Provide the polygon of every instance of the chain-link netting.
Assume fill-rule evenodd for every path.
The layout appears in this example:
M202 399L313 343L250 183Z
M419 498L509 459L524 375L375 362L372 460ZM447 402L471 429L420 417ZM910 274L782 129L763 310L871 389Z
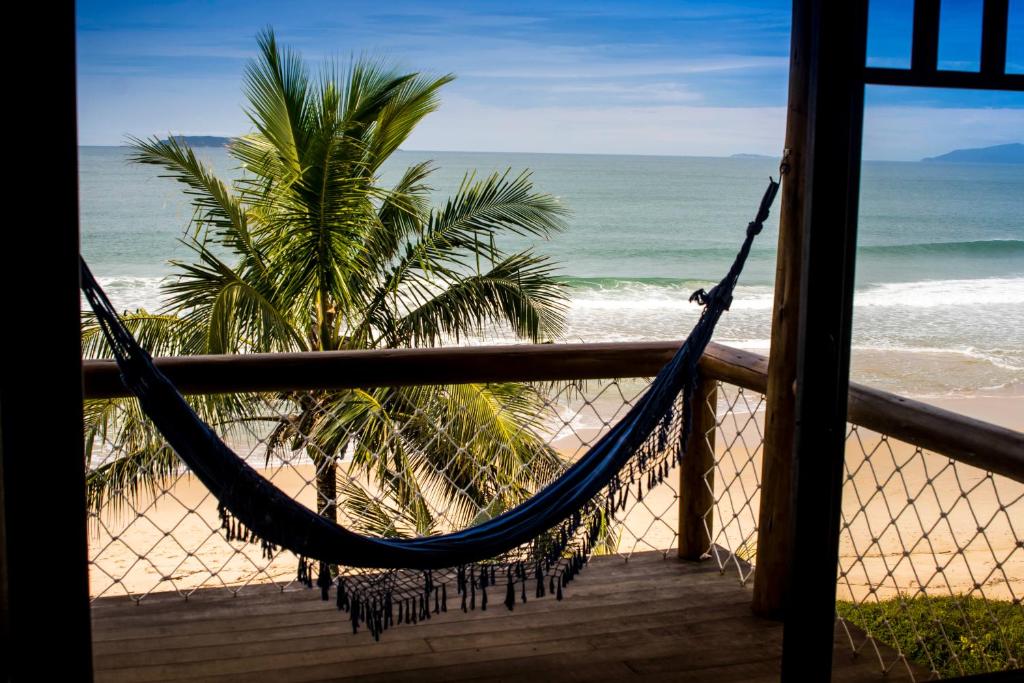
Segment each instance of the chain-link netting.
M649 385L646 379L527 385L462 385L349 392L346 408L386 405L398 390L409 404L397 420L378 419L369 433L367 423L328 409L335 394L247 396L247 410L216 423L230 445L279 487L310 508L335 515L340 524L367 534L398 536L439 533L468 527L529 497L589 449L622 416ZM878 658L881 672L898 666L914 675L942 676L1020 666L1024 657L1024 540L1024 485L851 425L847 445L838 592L838 622L856 653ZM285 590L296 581L296 556L275 549L269 553L226 534L214 498L175 460L152 430L126 431L115 427L142 419L132 401L100 402L108 428L94 432L89 467L91 511L90 575L92 596L127 595L139 601L155 591L176 591L184 597L201 588L218 587L236 594L252 583L273 583ZM697 435L714 455L702 478L713 500L701 519L708 543L706 555L746 585L755 570L765 401L760 393L719 382L694 402L714 409L714 428ZM629 555L655 549L666 554L679 542L679 472L660 468L637 474L637 490L608 522L595 553ZM401 459L402 467L387 459L399 452L421 456ZM333 455L319 445L330 435Z
M403 422L379 426L373 453L359 444L368 440L364 422L359 435L331 434L334 441L348 444L330 457L308 431L323 435L329 416L316 423L294 396L245 396L246 412L217 426L231 447L280 488L309 508L335 515L341 524L364 533L387 536L439 533L465 527L525 499L580 457L623 415L648 386L646 378L537 385L469 385L417 388L419 407L405 413ZM96 402L91 410L102 411L104 428L92 432L88 474L91 506L90 577L92 596L127 595L140 600L154 591L176 591L185 597L200 588L219 587L235 593L253 583L274 583L285 589L295 581L297 558L287 552L265 552L224 532L215 499L171 454L157 433L136 423L145 422L132 399ZM716 510L705 518L712 523L710 554L749 573L757 499L762 397L727 385L720 386L716 410L719 420ZM667 553L678 540L679 476L675 469L646 472L642 484L610 522L597 553L615 553L627 558L635 552L656 550ZM382 460L396 445L434 455L403 473ZM454 420L436 413L431 404L451 405L453 392L462 393L457 405L478 409L472 420ZM352 392L364 404L383 401L383 390ZM425 444L416 423L428 419L432 426Z
M918 678L956 676L1024 667L1024 485L861 427L851 426L847 439L846 474L843 497L837 601L839 619L853 650L878 659L881 670L905 669ZM897 656L886 657L875 641L887 644ZM859 632L845 627L853 623Z
M745 584L752 578L756 554L758 513L760 497L765 399L763 394L719 382L714 392L716 417L714 434L705 434L705 442L714 448L714 467L704 474L704 483L712 494L713 503L705 518L705 530L711 542L708 552L723 572L735 571L741 584ZM704 404L710 405L709 397L704 396Z
M385 537L436 534L464 528L518 504L554 479L619 419L648 384L644 381L543 384L461 385L290 395L259 395L238 398L235 405L200 405L233 449L293 498L359 532ZM250 583L272 582L286 588L295 580L297 557L246 543L223 525L216 500L174 457L131 400L97 402L89 406L93 424L88 473L91 507L91 588L94 596L125 594L138 600L155 591L176 591L185 596L202 587L220 586L235 593ZM632 552L661 538L666 549L672 542L675 524L659 516L675 503L675 491L655 491L616 514L623 521L605 534L600 552ZM635 515L644 517L645 534L619 532L619 526L635 527Z

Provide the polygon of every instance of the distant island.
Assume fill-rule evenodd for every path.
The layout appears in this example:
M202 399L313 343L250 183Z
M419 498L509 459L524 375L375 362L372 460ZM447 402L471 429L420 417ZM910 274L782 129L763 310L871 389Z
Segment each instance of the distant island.
M741 159L775 159L776 157L769 155L746 153L738 153L730 155L730 158Z
M1010 164L1024 164L1024 143L1012 143L981 148L958 149L939 156L921 159L924 162L961 163L987 163Z
M184 143L193 148L206 147L222 147L226 146L231 142L232 138L215 136L191 136L181 135L172 137L180 143Z

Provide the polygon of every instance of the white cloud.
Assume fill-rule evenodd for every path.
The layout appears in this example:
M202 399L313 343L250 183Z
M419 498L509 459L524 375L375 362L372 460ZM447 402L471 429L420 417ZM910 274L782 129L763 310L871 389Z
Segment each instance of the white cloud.
M537 79L622 78L696 74L766 68L785 69L788 65L788 57L754 57L730 56L708 60L681 60L677 61L639 60L628 62L577 58L570 62L557 64L548 58L532 67L520 57L517 64L508 67L467 69L461 72L465 76L485 78Z
M1024 108L934 108L903 106L868 107L865 114L864 155L867 159L914 160L945 153L954 148L982 147L1020 141L1024 138Z
M533 92L543 92L549 95L556 95L568 99L578 95L587 95L607 101L636 104L641 103L661 104L674 103L693 103L702 101L705 97L700 93L692 90L686 86L677 83L665 82L637 84L609 82L583 82L579 83L532 88Z
M408 143L408 148L486 151L685 155L714 155L741 152L778 153L783 135L785 110L780 107L734 108L677 105L661 106L627 106L600 108L551 106L547 107L503 108L449 96L440 111L422 123Z
M424 121L409 141L407 148L438 150L677 155L704 155L715 156L743 153L779 154L783 145L786 111L784 107L719 107L672 104L661 106L551 106L512 108L484 104L462 97L448 96L438 112ZM864 159L914 160L948 151L954 147L986 146L1019 140L1024 127L1024 109L951 109L885 106L868 108L865 122Z

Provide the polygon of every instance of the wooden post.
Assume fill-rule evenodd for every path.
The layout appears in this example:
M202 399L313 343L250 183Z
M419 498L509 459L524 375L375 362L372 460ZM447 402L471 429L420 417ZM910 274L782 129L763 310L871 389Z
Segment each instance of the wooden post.
M46 69L17 69L10 87L22 103L31 103L30 133L9 137L11 157L19 159L18 177L22 177L5 232L0 282L4 297L3 361L0 370L0 633L0 681L64 680L88 683L92 678L84 454L83 442L78 229L78 192L75 66L75 6L71 2L34 4L21 9L28 15L15 37L15 54L42 49L47 57ZM36 364L17 360L18 355L31 354ZM35 269L35 276L26 281L26 265Z
M780 204L780 221L766 403L764 448L762 462L756 565L751 609L758 615L771 618L782 618L790 552L792 470L795 426L795 392L801 274L802 229L805 182L803 143L807 129L807 90L809 67L807 56L810 36L806 29L805 3L794 3L792 27L787 123Z
M811 39L807 142L804 148L808 190L803 219L803 257L800 308L800 342L797 354L797 385L792 548L789 589L800 596L786 604L781 672L783 682L828 681L831 677L848 393L864 104L867 21L867 0L836 2L829 0L797 0L796 5L807 6Z
M679 539L678 555L681 559L699 560L709 551L711 542L710 531L713 527L713 470L715 463L715 442L717 395L717 381L702 375L695 390L692 414L692 424L680 470Z

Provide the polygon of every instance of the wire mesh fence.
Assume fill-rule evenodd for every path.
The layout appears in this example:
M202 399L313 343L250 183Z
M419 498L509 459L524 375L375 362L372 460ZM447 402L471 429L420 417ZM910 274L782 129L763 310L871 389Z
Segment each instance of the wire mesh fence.
M646 385L644 381L541 385L457 385L291 395L237 396L233 405L196 405L234 450L294 499L358 532L382 536L408 536L441 533L464 528L515 505L551 481L620 418ZM185 596L201 588L217 586L236 593L252 583L274 583L286 589L295 580L297 559L286 552L267 552L224 534L216 500L173 457L130 399L91 404L94 425L88 475L91 506L90 580L93 596L126 595L138 600L156 591L175 591ZM643 534L614 534L606 550L630 553L637 546L661 537L668 548L676 524L660 520L660 512L674 503L674 491L660 507L651 496L639 506L648 516Z
M1023 667L1024 658L1024 484L853 425L848 432L837 594L839 623L853 651L877 658L881 670L905 669L926 678L956 676ZM876 643L886 643L897 655L886 657Z
M579 458L621 417L648 386L646 378L534 385L464 385L403 390L404 410L381 411L371 423L352 415L397 399L393 390L353 391L344 401L321 395L319 409L303 396L253 395L238 399L245 410L206 409L221 419L210 419L233 449L276 485L309 508L335 516L341 524L364 533L396 537L461 529L516 504L558 476L564 467ZM140 601L153 592L175 591L184 597L201 588L217 587L235 593L254 583L272 583L287 589L295 580L297 558L282 550L266 554L259 548L228 537L218 514L217 501L173 456L130 399L97 402L90 409L103 412L104 429L94 430L89 454L90 516L90 577L92 597L125 595ZM721 433L716 513L707 516L715 544L708 552L749 572L749 554L756 511L762 399L735 387L722 386L717 404ZM632 498L612 522L600 552L628 557L637 552L656 550L667 554L678 540L679 474L673 469L660 484ZM476 411L470 420L453 420L454 412ZM735 558L723 549L737 548Z
M710 541L708 553L724 573L734 571L740 583L745 585L752 579L756 558L758 513L760 504L761 472L765 399L762 394L719 382L715 392L714 468L704 474L704 483L711 492L714 503L705 516L705 530ZM706 395L702 400L711 405Z
M389 537L439 533L467 527L518 503L554 479L617 422L648 386L643 378L576 383L457 385L293 395L257 395L233 398L236 404L198 406L238 453L293 498L359 532ZM919 679L1020 667L1024 661L1024 539L1024 485L854 425L848 434L838 586L837 624L856 656L877 657L880 674L898 668ZM225 534L213 497L175 459L152 429L123 429L144 422L131 400L100 401L86 410L103 410L105 428L90 433L90 578L93 597L120 595L141 601L154 592L173 591L185 597L202 588L216 587L236 595L252 584L273 584L284 590L295 584L297 557L276 549L269 553ZM759 392L719 382L712 393L696 398L715 411L714 429L702 435L715 457L702 479L714 502L703 515L708 557L725 573L748 585L755 573L765 399ZM679 473L673 469L616 515L598 552L628 558L635 552L658 550L667 556L679 541Z

